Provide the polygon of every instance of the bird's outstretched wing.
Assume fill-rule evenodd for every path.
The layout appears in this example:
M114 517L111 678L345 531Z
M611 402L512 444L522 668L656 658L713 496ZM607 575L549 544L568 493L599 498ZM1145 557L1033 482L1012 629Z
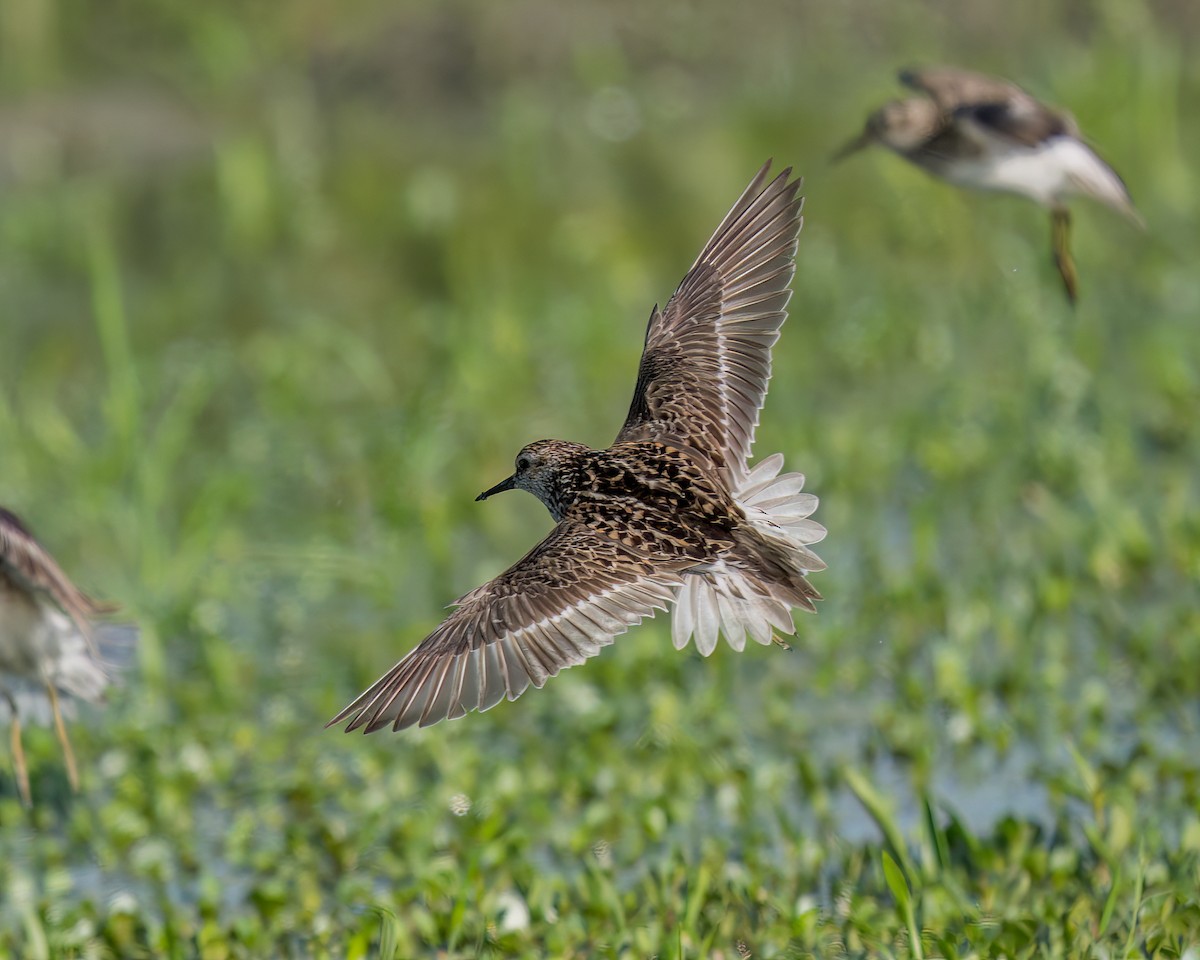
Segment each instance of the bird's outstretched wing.
M49 552L45 550L17 516L4 508L0 508L0 573L32 595L43 594L49 597L69 615L86 638L91 638L91 619L114 611L117 607L98 602L76 587L58 565Z
M423 726L465 715L469 710L487 710L505 697L513 701L530 685L538 687L561 670L583 662L632 626L670 604L681 577L669 567L651 563L576 521L565 520L513 567L456 601L457 608L432 634L326 725L334 725L349 719L347 733L362 727L369 733L390 725L395 731L416 724Z
M1069 114L1049 108L1019 86L1004 79L950 67L930 67L903 71L898 75L901 82L928 95L945 115L967 136L977 140L997 140L1029 147L1036 146L1055 136L1078 136L1076 123Z
M656 308L651 313L633 401L617 440L669 440L696 449L708 457L732 486L743 480L771 370L771 352L786 316L799 232L802 226L800 180L790 181L790 167L768 182L770 162L766 163L728 213L663 310Z

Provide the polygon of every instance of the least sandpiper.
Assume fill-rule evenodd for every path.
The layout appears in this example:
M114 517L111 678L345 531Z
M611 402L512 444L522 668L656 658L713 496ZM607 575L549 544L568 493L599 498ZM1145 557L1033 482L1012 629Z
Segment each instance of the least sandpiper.
M52 722L63 750L69 782L76 792L79 785L76 763L63 719L62 695L94 703L101 703L112 678L105 658L126 652L136 634L130 626L94 622L96 618L116 609L92 599L76 587L15 514L0 507L0 705L7 708L11 729L11 742L18 792L28 806L30 799L28 773L21 741L21 721Z
M1051 210L1053 256L1071 303L1077 300L1077 276L1069 245L1070 215L1066 202L1073 194L1092 197L1141 225L1142 221L1121 178L1084 140L1072 115L1049 107L1007 80L948 67L905 70L898 75L901 82L926 96L891 101L869 117L862 133L836 153L837 160L873 144L882 145L935 176L962 187L1019 194Z
M809 518L818 499L802 491L802 474L779 474L784 458L777 453L750 469L748 461L771 370L771 351L786 316L803 203L789 168L770 180L768 161L728 213L663 310L652 309L630 412L613 445L603 451L559 440L539 440L519 450L513 475L481 494L479 500L511 489L527 489L546 505L558 526L513 567L455 601L457 608L434 632L329 723L348 721L347 731L424 726L510 700L569 666L579 664L656 610L673 606L673 645L683 648L693 634L701 654L711 654L721 632L735 649L743 650L747 634L763 645L794 630L790 607L812 610L819 595L804 576L825 566L806 545L821 540L826 530Z

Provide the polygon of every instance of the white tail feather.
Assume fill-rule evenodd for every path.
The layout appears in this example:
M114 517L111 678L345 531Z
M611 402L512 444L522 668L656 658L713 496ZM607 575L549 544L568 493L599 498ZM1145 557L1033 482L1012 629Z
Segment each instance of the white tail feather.
M673 644L682 650L694 634L698 652L707 657L716 649L718 636L723 633L733 650L743 651L747 634L759 644L770 645L775 630L791 636L796 631L788 604L770 595L763 586L737 568L720 563L688 575L677 591L672 620ZM759 531L784 547L801 574L824 569L825 565L807 546L824 538L825 528L809 518L819 504L816 496L801 492L805 479L800 473L779 474L784 461L780 453L764 459L750 471L735 497Z

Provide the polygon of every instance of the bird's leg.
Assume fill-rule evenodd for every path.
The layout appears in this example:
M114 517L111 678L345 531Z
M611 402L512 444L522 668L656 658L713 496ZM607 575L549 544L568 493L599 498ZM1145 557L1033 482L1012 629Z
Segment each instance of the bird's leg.
M781 648L786 651L790 651L792 648L791 644L784 640L777 634L772 631L772 641Z
M7 691L3 691L11 712L11 724L10 733L14 772L19 796L24 806L31 807L31 794L26 761L22 745L20 720L15 700Z
M56 733L63 749L69 782L73 792L79 792L79 781L76 763L62 716L57 692L52 682L46 684L52 709Z
M1073 306L1077 300L1077 276L1074 262L1070 252L1070 212L1064 207L1056 207L1051 211L1052 225L1052 242L1054 262L1063 280L1068 298Z

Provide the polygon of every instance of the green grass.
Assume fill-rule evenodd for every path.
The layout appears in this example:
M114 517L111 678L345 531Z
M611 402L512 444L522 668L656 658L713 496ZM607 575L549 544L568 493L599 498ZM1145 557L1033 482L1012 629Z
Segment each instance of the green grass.
M120 601L144 628L139 661L109 708L72 725L85 791L71 797L52 731L26 734L36 809L23 811L10 778L0 776L0 956L98 957L1192 957L1200 950L1200 337L1197 20L1185 5L849 4L566 7L554 4L120 4L2 3L0 8L0 502L22 513L83 586ZM422 732L349 738L321 724L440 620L445 603L507 565L550 526L532 497L472 503L528 440L550 435L606 445L627 409L645 316L666 298L719 218L767 155L805 172L808 201L792 305L757 446L807 473L829 531L820 616L803 618L796 648L676 654L662 618L514 704ZM1049 261L1047 218L1028 203L956 193L881 153L830 168L826 158L894 88L897 65L947 60L1007 74L1072 111L1129 183L1150 227L1144 234L1087 205L1076 216L1082 303L1070 311Z

